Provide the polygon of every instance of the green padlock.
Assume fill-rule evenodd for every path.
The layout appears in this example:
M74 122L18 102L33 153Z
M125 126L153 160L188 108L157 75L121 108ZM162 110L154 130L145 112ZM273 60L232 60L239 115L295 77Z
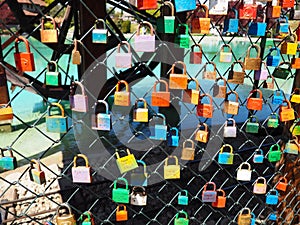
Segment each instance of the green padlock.
M268 154L268 158L269 162L276 162L280 160L282 152L281 154L281 152L279 144L275 144L271 146ZM277 148L277 150L274 150L274 148Z
M88 211L84 212L80 217L79 219L81 222L82 220L81 225L93 225L95 224L94 221L93 217L92 217L90 212Z
M246 127L246 132L249 133L258 133L259 127L258 118L255 116L250 116L250 117L247 122ZM253 123L252 120L254 117L255 121Z
M54 61L50 61L47 66L47 70L45 74L46 85L53 86L60 86L61 84L61 75L59 71L58 72L58 67L56 62ZM50 66L54 66L54 70L53 72L50 68Z
M167 33L172 34L174 33L175 23L174 9L174 5L170 2L172 1L165 1L160 9L161 10L161 14L163 14L163 8L164 6L168 6L169 7L171 11L171 15L169 16L164 15L158 18L157 21L157 31L161 33Z
M112 191L112 200L118 203L129 203L129 196L128 181L124 178L116 178L118 179L114 181L114 187ZM124 188L117 188L117 182L119 181L123 181L125 183L126 187Z
M296 119L290 128L290 131L292 134L298 136L296 135L300 135L300 119L297 119L297 121Z
M277 114L275 113L271 113L267 122L267 127L272 128L277 128L279 125L279 118Z
M175 222L174 220L174 225L188 225L189 223L188 215L186 211L182 210L180 211L176 214ZM179 217L179 215L184 215L184 217Z
M176 30L175 43L176 44L177 44L179 48L189 48L190 37L189 36L189 29L187 24L179 24Z

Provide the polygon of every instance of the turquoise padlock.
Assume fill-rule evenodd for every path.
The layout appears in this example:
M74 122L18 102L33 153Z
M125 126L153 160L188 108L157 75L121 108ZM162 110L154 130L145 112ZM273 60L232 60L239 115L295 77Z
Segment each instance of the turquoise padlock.
M175 29L175 21L174 10L174 6L171 1L165 1L160 9L161 10L161 14L163 14L163 6L168 6L170 9L171 13L172 14L168 16L164 15L158 18L157 21L157 30L158 32L163 33L173 34Z
M225 19L224 23L224 27L223 32L227 32L236 33L238 32L239 25L238 12L236 9L232 8L233 13L234 11L235 17L236 18L229 18Z
M164 115L160 113L158 113L157 112L156 117L158 117L162 118L162 124L155 124L153 134L154 132L154 136L150 136L149 138L151 139L158 140L166 140L167 138L167 132L166 119Z
M271 146L268 154L268 158L269 162L276 162L280 160L282 152L281 154L281 152L279 144L275 144ZM275 149L276 147L277 149L277 150Z
M256 149L253 157L253 162L256 163L263 163L264 159L264 157L262 149Z
M267 193L266 200L266 204L273 205L277 205L279 200L278 191L274 189L272 189Z
M273 47L269 49L269 52L267 58L267 66L271 66L276 67L279 65L280 61L280 49L276 47ZM274 54L275 51L275 56Z
M187 24L179 24L176 30L176 34L174 43L176 44L176 47L183 48L189 48L190 37L189 36L189 29Z
M112 192L112 200L117 203L129 203L129 199L130 195L128 187L128 181L124 178L116 178L118 179L114 181L114 186ZM123 181L125 184L125 188L117 188L117 182L119 181Z
M268 219L268 220L272 221L276 221L277 219L277 215L274 211L274 213L270 213Z
M248 32L249 35L258 36L265 36L267 25L266 21L265 23L266 18L265 14L264 17L263 22L250 22Z
M250 116L250 117L247 122L246 125L246 132L249 133L258 133L259 129L259 127L258 118L255 116ZM253 121L252 123L253 119L255 119L254 123Z
M256 217L254 213L252 211L251 214L251 221L250 225L255 225Z
M51 103L51 104L48 108L48 115L46 118L46 128L48 132L59 133L66 133L68 129L68 123L67 118L64 113L64 108L58 103ZM60 109L61 113L61 115L51 115L51 110L53 107L57 107Z
M95 22L94 29L92 31L92 42L94 43L98 43L103 44L107 43L107 31L105 21L102 19L97 19ZM102 23L103 24L103 28L99 28L98 25Z
M281 89L279 90L275 90L273 95L272 104L282 105L281 104L283 103L284 99L284 94L282 90Z
M179 146L179 132L177 128L176 127L172 127L172 129L171 127L168 133L167 140L168 146L172 147L176 147Z
M279 125L279 119L278 114L274 113L271 113L268 119L267 123L267 127L272 128L277 128Z
M191 11L196 9L196 1L192 0L175 0L174 3L175 1L175 6L177 14L179 12L187 11Z
M82 220L81 225L93 225L95 224L94 221L93 217L92 217L90 212L88 211L84 212L80 217L79 219L81 222Z
M289 33L289 24L288 17L283 15L281 15L280 18L277 19L277 33Z
M179 192L178 195L178 204L181 205L188 205L188 192L187 190L183 190Z
M219 153L218 160L219 164L222 164L229 165L233 164L234 156L233 151L233 147L231 145L227 144L226 144L222 146ZM224 148L225 149L228 148L231 150L228 152L224 152Z
M12 150L4 149L0 148L1 152L0 163L0 171L10 170L14 170L17 166L17 162L15 156L14 158ZM7 150L10 154L10 156L4 156L4 151Z
M56 62L54 61L50 61L47 66L47 71L45 73L45 81L46 85L51 86L60 86L61 84L61 75L59 71L58 72L58 67ZM50 66L54 67L54 70L49 68L51 67Z
M174 225L188 225L189 223L188 215L187 212L186 212L183 210L180 211L176 214L176 216L174 221ZM185 217L178 217L182 215Z

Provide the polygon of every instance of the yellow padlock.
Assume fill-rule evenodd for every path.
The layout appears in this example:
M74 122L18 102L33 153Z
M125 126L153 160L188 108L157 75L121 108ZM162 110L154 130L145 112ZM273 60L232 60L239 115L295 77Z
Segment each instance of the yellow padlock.
M147 103L145 99L141 98L137 99L134 106L133 119L134 122L148 122L148 112ZM139 108L138 105L139 102L143 102L143 108Z
M295 88L291 96L290 102L296 103L300 103L300 88Z
M292 36L293 41L289 41L285 40L282 44L280 50L282 54L285 54L296 55L298 46L297 35L294 33Z
M164 178L167 179L180 179L180 165L178 163L178 158L175 156L169 156L165 159L164 172ZM175 160L175 164L171 165L168 164L168 160L171 158L174 158Z

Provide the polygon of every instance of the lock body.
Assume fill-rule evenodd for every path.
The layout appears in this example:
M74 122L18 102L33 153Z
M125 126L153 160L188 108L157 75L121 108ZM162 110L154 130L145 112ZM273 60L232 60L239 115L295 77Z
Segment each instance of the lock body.
M198 52L196 52L192 51L191 53L190 51L190 64L201 64L202 62L202 51Z
M116 63L116 67L121 68L131 68L132 62L132 53L130 52L126 53L128 52L117 52L115 57Z
M74 183L90 183L92 182L91 171L91 167L81 166L77 166L79 167L72 167L72 179Z
M157 28L159 32L169 34L173 34L175 31L175 16L162 16L164 17L159 17L157 20Z
M13 156L14 157L9 156L5 156L0 158L0 170L14 170L17 166L17 162L15 157Z
M180 165L165 165L164 168L164 179L180 179Z
M32 181L38 184L42 184L46 183L46 180L44 171L41 171L37 169L31 169L30 174L31 172L31 176L30 176L32 179Z
M35 69L34 58L33 53L23 52L19 52L21 53L14 53L14 57L17 70L22 71L29 71L27 72L35 71Z
M48 71L45 73L46 79L46 85L53 86L60 86L61 84L61 76L60 72L54 71Z
M103 44L107 43L107 29L99 29L95 28L97 29L93 29L92 34L92 42L95 43Z
M195 148L189 147L184 147L182 151L181 158L183 160L194 160L195 154Z
M278 196L278 192L276 190L272 190L267 194L266 199L266 204L273 205L277 205L279 200Z
M224 23L224 27L223 32L227 32L236 33L238 32L239 22L239 20L237 19L233 19L234 18L230 19L225 19Z
M48 132L59 133L66 133L68 128L67 117L59 116L49 116L47 117L46 118L46 127Z
M149 35L135 35L134 40L134 49L138 52L154 52L155 50L155 35L151 34L147 34Z
M7 120L12 120L13 118L13 112L12 107L8 106L7 106L4 104L0 104L0 121Z
M147 186L147 180L148 174L146 173L139 173L133 172L135 173L131 173L130 177L130 181L132 186Z
M246 132L249 133L258 133L259 129L259 124L256 122L247 122L246 127Z
M267 25L266 23L262 22L252 22L249 27L248 33L249 35L258 36L265 36Z
M140 10L146 10L153 9L157 9L157 0L137 0L137 8Z
M78 112L87 112L88 110L88 97L86 95L80 94L75 94L73 97L73 103L72 110Z
M233 164L234 154L229 152L221 152L223 153L219 153L218 160L219 163L222 164L229 165Z
M57 216L56 221L57 225L76 225L76 220L74 215L72 214L64 214L60 216Z
M129 203L129 191L128 189L120 188L114 188L112 192L112 200L118 203Z
M225 113L235 115L239 114L238 113L239 107L239 103L237 102L236 102L225 100L224 105L224 109L223 109Z

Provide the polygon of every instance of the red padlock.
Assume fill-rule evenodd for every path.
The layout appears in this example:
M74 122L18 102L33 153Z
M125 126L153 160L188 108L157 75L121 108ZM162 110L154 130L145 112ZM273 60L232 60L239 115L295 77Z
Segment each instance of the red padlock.
M35 71L35 69L34 58L33 53L30 52L30 48L28 40L24 37L23 36L19 36L19 37L15 39L15 48L16 52L14 53L14 57L17 70L22 71ZM19 52L18 43L20 41L21 41L25 43L26 48L26 52Z
M251 91L247 99L247 108L250 110L262 110L263 98L262 92L258 89L255 89ZM259 97L257 98L251 96L255 93L255 92L259 93Z
M212 118L213 114L213 101L211 95L205 93L205 94L200 95L199 100L199 102L197 106L197 115L203 117L208 118ZM208 104L202 103L202 99L207 96L210 100L210 103Z
M295 0L281 0L280 3L281 7L284 8L294 8L295 4Z
M219 189L215 190L217 191L217 197L216 201L212 203L212 206L218 208L225 208L226 204L226 195L224 191L225 190Z
M240 7L242 8L239 8L239 19L256 19L257 15L257 5L255 4L245 4Z
M284 177L280 177L278 182L276 186L276 189L284 192L286 191L288 184L287 179Z
M190 64L201 64L202 62L202 48L200 44L196 44L191 46L190 59ZM200 51L199 52L195 52L194 49L196 47L198 47Z

